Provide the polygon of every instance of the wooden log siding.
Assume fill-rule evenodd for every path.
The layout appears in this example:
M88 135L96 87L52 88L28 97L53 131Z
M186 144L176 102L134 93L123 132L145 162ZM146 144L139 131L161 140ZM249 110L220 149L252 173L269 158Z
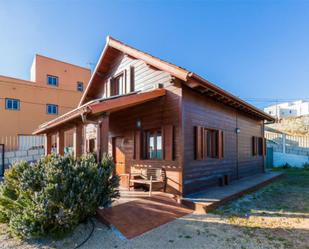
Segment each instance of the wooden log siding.
M252 156L251 140L253 136L259 137L263 136L262 130L263 122L218 102L206 96L192 90L183 86L182 99L183 130L184 134L184 158L183 167L184 195L218 184L218 180L210 178L211 176L229 173L232 180L236 180L238 176L243 177L263 172L263 157L259 156ZM214 128L222 131L222 144L223 150L220 150L222 156L221 160L208 157L202 160L196 160L196 142L195 126L210 128ZM235 131L236 127L240 129L239 135Z

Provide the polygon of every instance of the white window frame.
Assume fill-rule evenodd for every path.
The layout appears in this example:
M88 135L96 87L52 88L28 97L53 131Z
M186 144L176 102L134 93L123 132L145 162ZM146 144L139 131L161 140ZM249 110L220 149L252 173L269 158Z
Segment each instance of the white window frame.
M46 113L49 115L58 115L59 110L58 109L58 105L52 104L46 104ZM49 108L53 108L51 109L52 111L49 110ZM54 111L55 109L55 113Z
M10 110L19 111L20 109L20 101L19 99L7 98L5 100L5 108L6 110ZM14 108L14 103L17 103L17 108ZM11 102L11 107L9 107L9 102Z

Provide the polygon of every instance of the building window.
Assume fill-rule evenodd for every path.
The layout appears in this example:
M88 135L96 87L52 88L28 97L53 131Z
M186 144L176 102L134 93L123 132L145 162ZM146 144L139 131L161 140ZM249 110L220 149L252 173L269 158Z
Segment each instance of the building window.
M148 159L152 160L155 159L162 160L163 156L162 149L162 134L161 129L155 129L157 130L153 130L145 131L145 150L146 148L145 158Z
M56 115L58 114L58 105L51 104L47 104L46 108L47 110L47 114Z
M84 87L83 82L77 82L77 91L82 92L84 91Z
M256 136L252 137L252 155L255 156L262 156L266 154L265 149L266 151L266 140L261 137L254 137Z
M6 98L5 101L5 106L7 110L20 110L20 100L16 99Z
M116 77L111 79L110 94L110 96L116 96L121 94L122 93L123 81L123 74L121 74L117 76Z
M58 86L58 77L57 76L47 75L47 84L53 86Z
M197 126L196 128L195 126L195 131L196 149L195 147L196 160L202 160L208 158L222 159L224 155L224 137L223 132L222 130L210 129L199 126Z

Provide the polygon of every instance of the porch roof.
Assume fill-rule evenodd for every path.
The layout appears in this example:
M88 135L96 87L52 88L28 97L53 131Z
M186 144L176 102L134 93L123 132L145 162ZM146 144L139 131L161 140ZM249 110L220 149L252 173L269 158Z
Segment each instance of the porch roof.
M50 130L55 129L58 127L65 126L69 122L73 123L82 120L82 115L87 114L87 117L94 116L106 112L113 112L146 102L165 95L167 90L163 89L156 89L151 91L141 93L139 92L135 92L124 95L119 96L115 96L108 98L104 98L91 101L68 112L58 117L39 126L38 129L33 132L33 134L42 134L46 133Z

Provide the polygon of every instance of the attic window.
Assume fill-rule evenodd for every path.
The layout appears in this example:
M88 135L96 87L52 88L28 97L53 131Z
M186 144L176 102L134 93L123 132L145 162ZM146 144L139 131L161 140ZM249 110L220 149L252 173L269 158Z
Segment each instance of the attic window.
M123 73L121 73L121 74L117 76L111 80L110 95L110 96L114 96L119 95L122 93L123 83Z

